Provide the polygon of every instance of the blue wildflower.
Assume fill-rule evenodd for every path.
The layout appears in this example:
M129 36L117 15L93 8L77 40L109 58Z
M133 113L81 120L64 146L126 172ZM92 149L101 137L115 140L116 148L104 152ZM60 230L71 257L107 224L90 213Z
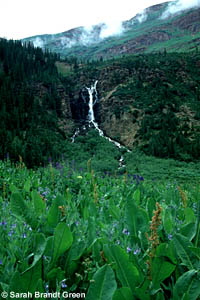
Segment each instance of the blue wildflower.
M140 253L141 251L141 249L137 248L139 249L135 249L133 253L135 254L133 255L136 255Z
M127 247L127 252L128 254L131 250L131 248L129 247Z
M125 227L122 232L123 233L127 235L130 235L130 233Z
M168 239L171 240L172 238L172 234L168 234Z
M7 224L7 222L6 221L2 221L0 224L0 226L6 226Z
M63 289L67 287L67 284L65 283L66 279L64 279L63 281L62 279L61 286Z

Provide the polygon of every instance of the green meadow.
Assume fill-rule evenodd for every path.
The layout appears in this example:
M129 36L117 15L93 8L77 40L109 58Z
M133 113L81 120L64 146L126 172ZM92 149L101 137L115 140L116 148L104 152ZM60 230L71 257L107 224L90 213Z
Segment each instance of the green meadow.
M16 165L8 159L0 162L0 221L1 246L0 251L0 293L7 292L9 296L31 293L34 300L34 293L41 296L36 299L41 299L56 292L64 300L68 294L75 295L89 300L100 299L104 300L161 299L199 299L200 291L199 281L200 277L200 190L197 164L183 164L168 159L168 173L166 177L167 161L150 158L145 162L145 157L134 154L137 169L135 173L130 173L128 169L123 172L104 173L93 170L93 164L92 159L87 162L84 170L65 160L56 163L50 162L46 167L35 169L28 169L21 159ZM133 161L133 153L126 153L127 168L133 171L130 161Z

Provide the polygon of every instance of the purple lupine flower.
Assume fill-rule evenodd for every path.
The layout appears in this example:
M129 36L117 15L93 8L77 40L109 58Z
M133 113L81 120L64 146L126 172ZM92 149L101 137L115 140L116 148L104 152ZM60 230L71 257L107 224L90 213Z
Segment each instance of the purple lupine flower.
M122 232L123 233L127 235L130 235L130 233L125 227Z
M172 234L168 234L168 239L171 240L172 240Z
M1 259L0 260L0 265L4 264L3 263Z
M6 221L2 221L0 224L0 226L6 226L7 224L7 222Z
M136 255L140 253L141 251L141 249L137 248L139 249L135 249L133 253L135 254L133 255Z
M24 232L22 235L22 238L26 238L27 236Z
M61 286L62 288L66 288L67 286L66 282L65 284L66 279L65 279L63 280L62 281Z
M13 236L12 235L12 232L11 231L8 233L9 237Z
M130 253L131 249L130 247L127 247L127 253Z

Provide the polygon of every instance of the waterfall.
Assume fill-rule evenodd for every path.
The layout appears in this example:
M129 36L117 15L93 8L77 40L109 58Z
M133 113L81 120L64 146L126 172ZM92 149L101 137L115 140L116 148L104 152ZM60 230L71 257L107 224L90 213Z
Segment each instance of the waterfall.
M99 128L97 123L95 122L94 111L94 106L96 103L98 99L97 93L96 86L98 82L97 79L94 84L94 85L91 86L91 88L85 88L88 90L89 96L89 104L88 102L89 108L88 116L89 124L90 127L91 123L92 123L97 130L98 130L100 135L104 134L103 133ZM93 94L95 97L95 99L93 99Z
M89 88L86 88L89 94L89 104L88 102L89 108L88 117L89 123L89 127L92 124L99 133L99 135L110 141L112 143L117 147L120 149L124 149L129 152L131 151L127 149L127 148L121 145L120 143L113 140L109 137L105 136L103 132L99 127L97 122L95 121L94 110L94 105L97 103L98 99L97 89L96 88L98 81L96 80L94 84ZM125 166L124 163L124 159L122 155L119 161L119 168L121 168Z
M118 142L113 140L109 137L105 136L103 132L99 127L97 122L95 120L94 109L94 105L97 103L98 99L97 86L98 80L97 80L91 85L90 89L89 87L86 87L87 92L88 90L89 98L88 107L89 107L87 119L88 119L88 123L89 127L93 126L98 132L100 136L104 137L106 139L120 149L124 149L128 152L130 152L130 150L123 146ZM80 130L78 127L71 139L73 144L73 141L74 143L76 137L79 135L80 131ZM118 169L125 167L124 163L124 159L122 155L119 160L119 165ZM82 96L84 103L88 103L86 101L86 98L83 93ZM86 131L86 127L84 126L81 128Z

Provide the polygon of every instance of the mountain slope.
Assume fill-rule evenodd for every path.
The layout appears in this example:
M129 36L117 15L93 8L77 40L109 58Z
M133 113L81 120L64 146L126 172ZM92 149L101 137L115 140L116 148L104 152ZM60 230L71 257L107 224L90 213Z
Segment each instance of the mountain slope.
M116 59L111 60L94 62L86 65L80 64L76 74L78 80L75 89L76 93L82 89L82 92L76 95L71 99L72 115L78 126L87 118L87 108L88 104L84 103L82 95L86 91L84 86L90 86L90 82L98 81L97 85L99 97L99 103L94 107L96 120L98 121L100 127L106 135L132 149L142 149L146 154L153 155L160 157L170 157L183 160L199 159L200 142L200 118L199 114L200 108L200 54L196 51L189 53L162 53L131 55Z
M59 53L63 56L76 56L88 59L110 58L114 56L119 56L132 53L151 53L156 51L179 52L190 51L197 47L200 48L200 8L195 8L183 11L177 14L171 15L165 18L161 18L166 10L170 2L166 2L148 8L141 14L137 15L128 21L123 22L123 31L116 35L103 38L104 34L106 31L106 24L98 24L89 29L82 27L77 28L61 33L53 35L44 35L36 36L24 39L23 42L31 41L37 46L50 49L52 51Z
M24 46L19 42L0 40L0 154L3 159L8 152L14 161L20 154L28 166L40 165L47 162L49 155L55 159L64 156L70 161L75 160L82 167L92 157L98 170L117 170L120 152L115 146L98 135L98 132L88 127L89 94L87 88L97 80L98 100L94 107L95 119L98 123L99 128L109 137L134 150L140 149L147 154L164 158L173 158L186 161L194 161L199 159L200 144L200 53L196 50L189 53L168 53L164 52L149 54L130 55L110 60L100 60L84 63L80 63L75 59L60 60L58 56L33 47L29 44ZM79 127L80 134L72 144L71 138ZM87 130L83 130L84 124Z

